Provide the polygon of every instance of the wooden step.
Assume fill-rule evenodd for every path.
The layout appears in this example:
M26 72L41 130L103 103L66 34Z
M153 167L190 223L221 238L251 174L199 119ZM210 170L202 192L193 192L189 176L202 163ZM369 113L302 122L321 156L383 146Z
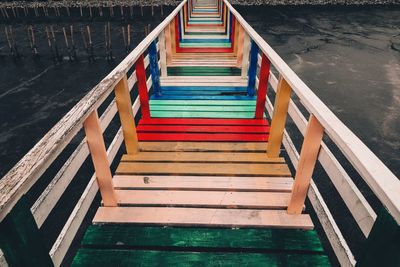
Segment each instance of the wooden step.
M141 151L145 151L152 152L150 151L176 152L174 151L199 152L201 151L206 152L255 152L266 153L267 142L245 142L241 143L235 142L222 142L218 143L212 142L140 142L139 145Z
M176 175L194 175L207 176L211 175L232 176L276 176L280 177L291 176L290 171L286 164L278 164L242 163L183 163L179 162L175 163L155 162L157 163L149 162L121 162L116 170L116 174L120 175L133 174L142 174L169 175L167 174Z
M314 227L309 215L304 214L294 215L290 215L284 210L267 210L245 209L237 209L185 208L153 207L99 207L93 220L93 224L112 223L126 223L135 224L189 226L216 227L235 227L258 228L290 228L310 230Z
M113 179L114 189L133 189L154 190L171 189L176 190L219 191L230 191L241 192L245 191L262 192L291 192L293 181L293 177L251 177L251 179L248 177L222 177L208 176L199 178L198 176L145 176L123 175L116 175Z
M166 190L115 190L119 207L120 206L157 206L180 207L214 208L227 208L250 209L286 209L290 198L290 193L274 192L230 192L208 191L188 191Z
M247 162L252 163L285 163L284 158L268 158L266 154L262 153L237 153L215 152L141 152L135 155L131 155L123 154L121 161L124 162L131 162L140 161L151 162L149 161L158 162L215 162L222 162L226 163L233 162L239 162L243 163Z
M268 120L264 119L193 119L171 118L151 118L149 119L142 119L139 121L139 125L215 125L219 126L230 125L237 125L242 126L246 125L257 126L268 126ZM184 104L188 101L185 101L178 100L180 104L186 105Z

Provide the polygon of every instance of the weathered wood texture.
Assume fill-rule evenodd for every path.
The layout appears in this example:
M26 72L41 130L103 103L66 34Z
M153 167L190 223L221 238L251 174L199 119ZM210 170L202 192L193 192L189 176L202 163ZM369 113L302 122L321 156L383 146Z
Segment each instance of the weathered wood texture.
M84 124L84 128L88 145L93 163L95 171L97 182L99 186L100 192L105 206L117 206L117 201L112 182L112 176L103 137L97 113L97 111L93 111L91 115L85 120Z

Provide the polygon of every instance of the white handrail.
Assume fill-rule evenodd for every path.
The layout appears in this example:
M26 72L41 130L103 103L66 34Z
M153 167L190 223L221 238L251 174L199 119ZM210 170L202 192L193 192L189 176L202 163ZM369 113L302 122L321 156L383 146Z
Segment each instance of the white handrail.
M230 4L227 0L223 0L229 9L250 37L255 41L259 48L268 58L277 70L292 88L303 104L318 120L323 126L327 134L338 147L363 178L397 222L400 224L400 181L366 145L345 125L339 120L336 116L312 91L293 71L283 60L267 43L242 17Z

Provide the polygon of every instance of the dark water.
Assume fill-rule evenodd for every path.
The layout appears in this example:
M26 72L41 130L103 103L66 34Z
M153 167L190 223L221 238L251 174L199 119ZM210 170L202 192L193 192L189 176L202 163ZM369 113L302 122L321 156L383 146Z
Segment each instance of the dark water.
M309 7L298 8L247 7L238 9L244 17L310 87L356 135L360 137L396 175L400 176L400 78L400 7L373 7L369 8L339 7ZM19 61L14 61L10 56L5 42L3 25L0 25L0 55L0 177L4 175L73 105L123 59L125 54L121 30L124 21L112 20L114 62L109 63L104 58L104 21L86 21L73 23L76 29L75 37L77 44L80 61L54 64L45 38L44 27L50 24L45 22L34 24L37 34L38 44L41 60L35 60L31 58L26 35L26 22L18 22L14 26L21 53L26 57ZM133 48L144 36L144 26L150 23L154 27L163 19L156 11L156 16L137 16L131 22L133 30ZM96 62L88 62L79 31L80 26L91 25L96 57ZM66 56L61 27L68 27L72 22L60 21L54 24L61 53ZM53 229L54 235L48 243L52 244L61 228ZM73 207L73 202L62 216L65 220ZM75 193L75 199L79 198L80 191L71 190ZM78 182L75 188L83 188ZM51 219L45 225L52 225ZM344 233L352 230L344 228ZM166 14L171 9L164 9ZM342 208L334 204L338 210ZM339 213L343 217L348 215ZM57 220L59 216L53 215Z

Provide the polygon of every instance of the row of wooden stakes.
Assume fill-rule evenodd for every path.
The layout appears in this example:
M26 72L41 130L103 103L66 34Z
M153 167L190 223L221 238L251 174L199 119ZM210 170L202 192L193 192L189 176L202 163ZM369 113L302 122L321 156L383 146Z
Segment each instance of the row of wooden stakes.
M10 19L16 19L24 17L48 17L52 16L57 17L66 16L71 17L72 15L71 9L75 9L75 7L71 7L65 6L63 8L66 12L62 12L62 7L54 7L51 8L43 6L41 8L37 7L30 8L26 7L0 7L0 12L3 18L7 20ZM102 17L107 15L110 17L118 16L117 12L115 12L115 8L119 9L119 17L127 17L134 18L134 7L132 6L127 7L125 6L114 7L114 6L104 7L98 6L100 7L85 7L79 6L79 13L81 18L88 15L92 18L96 16ZM151 15L154 16L155 14L155 7L151 5ZM144 16L144 7L140 5L140 10L141 16ZM164 14L163 5L160 6L160 15L163 16Z
M74 33L75 33L74 26L70 24L70 27L62 27L62 31L64 38L65 47L67 51L69 61L76 61L78 60L76 43ZM54 62L61 62L64 58L60 51L53 24L49 26L45 26L45 36L47 39L48 46L50 49L51 55ZM10 55L16 60L18 60L22 58L19 48L20 46L17 42L15 36L15 32L12 25L3 27ZM86 56L89 61L94 61L96 57L95 58L92 36L92 31L90 25L80 28L79 30L86 53ZM112 49L112 31L110 22L106 22L104 26L105 59L108 61L112 61L114 59ZM39 50L37 44L37 32L32 25L27 26L27 35L32 56L36 59L40 58ZM121 27L121 31L123 39L123 43L127 55L131 50L132 40L132 28L130 24ZM146 37L149 34L152 26L149 24L144 27L144 33ZM1 53L1 48L0 50L0 56L5 56Z

